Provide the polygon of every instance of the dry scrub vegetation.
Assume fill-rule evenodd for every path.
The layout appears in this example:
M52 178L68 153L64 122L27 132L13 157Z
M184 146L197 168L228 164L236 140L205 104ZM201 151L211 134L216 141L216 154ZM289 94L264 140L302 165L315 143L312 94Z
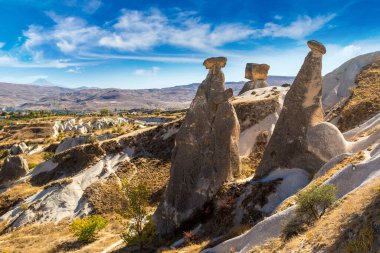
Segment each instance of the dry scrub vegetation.
M269 241L262 245L254 247L250 252L253 253L271 253L292 252L296 253L311 252L331 252L364 253L362 252L375 253L380 251L380 231L377 230L380 223L380 179L378 178L361 187L347 195L339 201L319 220L315 224L308 228L306 232L294 237L288 241L285 241L281 238L276 238Z
M360 124L369 119L375 115L380 112L380 58L377 61L364 67L361 73L357 77L356 81L357 85L352 90L352 94L350 98L346 104L342 107L340 112L336 112L341 116L338 122L338 125L341 131L346 131Z
M334 166L323 175L313 181L302 190L303 191L319 186L322 184L342 169L347 166L351 164L355 164L359 163L365 159L365 155L363 151L359 152L345 158ZM275 213L277 213L282 211L294 205L295 205L295 196L292 196L284 201L281 205L276 208Z

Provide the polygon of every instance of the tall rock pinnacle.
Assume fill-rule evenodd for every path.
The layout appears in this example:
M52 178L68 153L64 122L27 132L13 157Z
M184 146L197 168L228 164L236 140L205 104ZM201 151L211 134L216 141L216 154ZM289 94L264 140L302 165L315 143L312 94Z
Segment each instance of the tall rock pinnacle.
M231 89L225 90L224 75L220 68L225 67L227 59L223 57L205 59L203 64L209 71L208 75L199 87L176 138L172 156L172 164L170 178L164 197L155 214L154 218L159 234L163 236L170 236L185 222L194 217L202 208L218 191L222 185L227 179L239 174L240 164L238 148L238 141L240 129L237 117L234 108L228 100L233 94Z
M294 82L285 98L283 108L271 138L264 153L263 158L256 172L256 176L260 177L279 167L284 168L300 168L311 172L320 167L324 163L318 156L308 150L307 143L307 130L311 127L323 122L323 112L321 102L321 96L322 88L321 79L322 57L326 52L324 45L316 41L312 40L307 43L311 50L308 54Z

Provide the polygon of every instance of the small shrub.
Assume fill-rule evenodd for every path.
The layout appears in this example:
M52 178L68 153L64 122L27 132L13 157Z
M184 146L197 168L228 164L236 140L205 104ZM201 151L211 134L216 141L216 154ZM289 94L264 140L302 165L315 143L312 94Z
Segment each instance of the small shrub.
M62 141L65 137L65 133L64 132L60 132L57 137L56 140L58 141Z
M331 185L321 185L299 192L296 197L296 201L297 205L296 214L288 223L286 223L282 231L282 234L285 239L289 239L294 236L306 231L308 225L310 225L320 218L325 212L327 208L331 206L335 202L336 198L336 190L335 186Z
M70 229L72 233L76 236L78 241L85 242L87 242L93 240L98 232L102 229L106 227L107 223L107 222L102 216L98 215L94 215L92 216L88 216L82 219L78 218L75 219L70 225Z
M36 163L29 163L28 166L30 170L34 169L37 165Z
M23 211L24 211L28 210L29 206L27 203L23 203L20 205L20 209Z
M316 220L320 218L324 214L326 209L333 203L335 202L336 198L336 190L335 186L331 185L324 185L316 187L301 192L297 194L297 198L296 201L298 206L297 209L297 213L306 214L308 218Z
M54 155L54 153L52 152L45 152L43 156L44 161L45 160L48 160L52 158Z
M143 252L144 243L150 243L156 236L155 226L148 215L148 211L149 191L147 185L138 181L136 185L132 185L126 180L122 181L121 193L122 195L127 207L126 209L121 211L120 214L125 218L129 220L129 225L125 232L121 233L121 237L127 245L139 245L139 252Z
M110 112L108 108L103 108L102 110L101 108L100 115L103 116L107 116L111 113Z
M96 137L97 136L92 135L90 136L89 137L87 141L87 143L93 144L97 142L98 141Z

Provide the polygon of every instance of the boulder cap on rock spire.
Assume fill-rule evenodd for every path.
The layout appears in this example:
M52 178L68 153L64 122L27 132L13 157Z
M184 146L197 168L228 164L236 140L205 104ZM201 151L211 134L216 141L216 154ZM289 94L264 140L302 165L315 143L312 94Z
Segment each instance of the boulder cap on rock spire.
M270 68L271 67L267 64L248 63L246 64L245 73L245 78L253 81L258 80L266 80L267 78L268 72Z
M227 60L227 58L222 56L220 57L215 57L207 58L203 63L206 69L211 69L215 66L219 66L221 68L225 67Z
M311 40L307 42L308 47L314 52L316 51L321 53L322 55L326 53L326 49L324 45L321 43L315 40Z

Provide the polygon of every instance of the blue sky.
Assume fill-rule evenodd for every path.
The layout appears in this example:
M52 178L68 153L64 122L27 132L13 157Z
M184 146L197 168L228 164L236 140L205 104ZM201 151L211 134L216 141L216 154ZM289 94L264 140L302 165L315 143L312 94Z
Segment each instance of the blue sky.
M0 82L30 83L39 78L44 78L54 83L69 87L87 86L129 88L155 88L186 84L203 81L207 72L202 65L204 59L211 56L226 56L229 60L224 70L227 81L244 81L244 70L246 62L266 63L271 66L270 75L296 75L308 50L304 42L310 39L315 39L325 43L328 51L324 58L323 72L327 73L354 56L380 50L380 5L378 0L330 0L308 1L304 0L228 1L205 0L157 1L141 0L137 1L117 0L43 0L0 0Z

